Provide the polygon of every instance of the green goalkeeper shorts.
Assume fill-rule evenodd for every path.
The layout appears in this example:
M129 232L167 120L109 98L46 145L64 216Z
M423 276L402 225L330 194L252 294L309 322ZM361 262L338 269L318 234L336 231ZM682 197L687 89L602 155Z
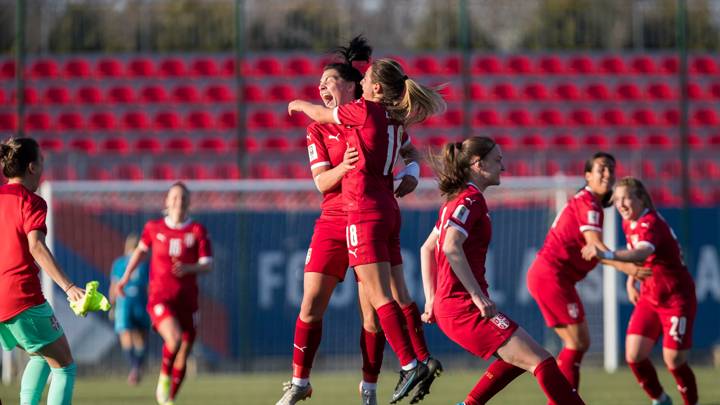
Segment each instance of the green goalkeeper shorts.
M0 322L0 345L6 350L11 350L18 345L29 353L35 353L47 345L55 341L63 335L64 331L55 317L51 306L46 301L45 303L29 308L9 320L4 322Z

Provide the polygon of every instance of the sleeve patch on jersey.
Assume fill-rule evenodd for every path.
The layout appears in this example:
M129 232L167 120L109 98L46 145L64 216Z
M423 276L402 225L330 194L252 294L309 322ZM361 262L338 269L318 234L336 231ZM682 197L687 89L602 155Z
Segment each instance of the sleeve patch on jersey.
M317 148L316 150L316 146L313 142L313 144L308 145L308 150L309 160L312 161L318 159Z
M587 218L588 224L595 225L599 225L600 219L600 213L597 211L588 211L587 214Z
M464 224L465 224L470 212L468 208L464 205L459 205L455 210L453 214L453 218Z

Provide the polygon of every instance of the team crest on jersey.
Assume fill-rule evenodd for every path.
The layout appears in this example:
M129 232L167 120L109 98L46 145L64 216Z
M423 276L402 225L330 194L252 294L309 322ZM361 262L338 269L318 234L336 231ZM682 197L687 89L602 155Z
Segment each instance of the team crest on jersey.
M192 233L186 233L184 236L184 240L185 246L189 248L193 246L195 244L196 238L195 240L195 235Z
M570 303L568 304L567 305L568 315L574 319L578 318L579 314L579 307L577 303Z
M470 212L468 208L464 205L459 205L455 210L453 214L453 218L454 218L464 224L465 224Z
M160 316L165 312L165 308L163 304L157 304L153 306L153 311L156 316Z
M313 161L317 159L319 157L318 156L315 144L310 144L308 147L308 153L310 161Z
M592 225L599 225L599 216L600 218L599 212L595 211L588 211L587 215L588 219L588 223Z
M312 253L312 248L308 248L307 255L306 253L305 265L306 265L310 262Z
M490 320L500 329L504 330L510 327L510 322L507 317L501 314L497 314Z
M165 242L167 238L166 237L164 234L160 233L159 232L156 236L157 239L161 242Z

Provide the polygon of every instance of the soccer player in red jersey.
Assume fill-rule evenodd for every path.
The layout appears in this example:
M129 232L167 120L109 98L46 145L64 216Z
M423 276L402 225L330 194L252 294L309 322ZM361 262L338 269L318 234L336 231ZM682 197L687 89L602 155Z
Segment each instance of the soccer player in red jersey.
M443 111L445 107L444 99L436 92L408 78L399 64L391 59L374 60L362 79L363 97L351 103L340 105L332 109L300 100L290 102L288 112L298 111L304 113L317 123L334 123L346 127L347 143L358 151L356 167L345 174L341 183L344 208L348 213L346 237L349 260L372 306L377 312L381 326L391 347L398 357L402 368L399 381L391 400L392 404L403 398L422 381L433 375L434 371L418 359L413 341L404 324L407 322L402 310L392 295L391 281L393 270L402 263L399 244L400 214L393 190L393 168L403 142L405 127L423 121L427 116ZM418 323L409 325L410 329L417 330L422 327Z
M583 305L574 285L584 278L597 265L598 260L584 261L580 250L586 245L597 245L603 250L608 250L602 241L603 207L610 198L615 180L615 158L608 153L598 152L585 162L585 174L586 186L574 195L556 217L545 240L527 274L527 284L530 293L537 303L548 327L553 328L563 342L563 348L558 355L558 364L564 375L574 388L578 389L580 366L582 359L590 344L589 331ZM618 269L628 274L642 278L648 275L647 269L641 269L631 263L617 263Z
M67 295L70 301L80 301L84 295L84 290L76 286L61 269L45 243L47 206L46 202L34 193L38 188L43 170L43 158L38 143L30 138L16 138L0 144L0 165L8 183L0 186L0 268L0 343L5 351L18 347L30 354L30 359L23 373L20 390L20 403L36 405L40 401L48 376L53 374L47 400L51 405L69 405L72 400L76 369L69 345L62 328L55 317L52 308L45 299L42 292L38 264Z
M149 221L145 226L139 243L129 260L124 275L117 283L118 293L123 295L123 289L138 266L151 251L147 309L154 329L160 334L164 342L162 350L162 364L156 394L157 404L164 405L173 404L186 372L186 362L191 350L196 334L194 315L198 308L198 292L197 275L210 272L212 268L212 254L209 236L204 226L189 217L190 192L183 182L176 182L169 189L165 202L166 214L164 218Z
M338 282L342 282L348 267L348 258L346 237L347 215L343 208L340 182L345 173L354 168L358 153L354 148L347 147L345 128L336 124L313 124L308 127L308 151L312 173L317 187L323 194L322 213L316 223L305 266L303 301L295 330L293 361L293 377L278 405L292 404L309 396L312 391L309 381L310 370L321 338L323 316L332 293ZM362 37L355 37L348 47L338 47L338 52L344 61L327 65L320 80L319 92L326 107L331 108L348 103L362 95L362 74L353 66L353 62L369 60L371 49ZM360 339L363 358L363 379L359 388L365 404L376 404L376 386L380 370L385 340L385 335L379 327L375 313L360 282L358 286L363 323ZM436 359L430 359L424 337L418 308L411 298L404 280L401 263L394 266L391 282L394 297L400 305L408 323L416 326L410 330L412 341L420 359L427 361L441 369ZM400 148L400 154L406 162L406 167L396 178L403 179L395 192L400 198L415 189L418 175L407 168L417 168L418 153L411 144L409 137L405 135ZM428 393L432 379L427 378L413 396L413 401L419 401Z
M668 405L673 403L663 390L649 356L656 341L663 336L663 360L674 377L685 405L694 405L698 403L698 391L694 375L687 363L687 354L692 345L692 334L697 305L696 300L694 282L685 265L680 248L673 231L656 210L649 194L641 181L630 176L619 180L614 192L614 203L623 220L622 226L627 242L627 250L604 251L596 245L587 245L582 252L585 259L606 261L610 259L623 262L643 263L652 270L652 275L641 282L639 292L637 288L638 280L630 275L627 281L628 298L635 307L628 325L626 341L626 360L641 386L655 405Z
M440 190L446 201L440 209L437 224L421 248L421 265L426 304L423 320L437 323L441 330L452 340L469 352L486 360L493 356L498 357L461 404L468 405L484 404L511 381L525 371L532 372L548 398L555 404L570 405L584 403L577 393L563 377L553 357L512 320L498 310L488 294L488 284L485 278L485 261L492 234L491 219L483 193L488 187L500 184L500 176L504 168L501 148L492 139L485 137L471 137L462 142L446 144L435 161Z

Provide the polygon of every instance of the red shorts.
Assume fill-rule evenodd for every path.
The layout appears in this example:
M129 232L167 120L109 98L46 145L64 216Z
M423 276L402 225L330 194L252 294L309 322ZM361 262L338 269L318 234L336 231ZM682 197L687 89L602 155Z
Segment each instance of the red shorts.
M558 276L558 270L539 255L529 269L527 275L527 284L529 292L537 303L548 327L555 327L563 325L578 324L585 320L585 314L583 305L572 281L564 279ZM560 268L559 272L564 271Z
M157 330L158 325L165 319L171 317L177 319L182 331L194 334L196 330L195 311L190 311L178 308L162 302L154 303L149 302L147 306L147 311L150 317L153 328Z
M656 341L662 334L663 338L663 347L676 350L686 350L692 347L692 334L697 305L692 300L686 305L669 308L656 306L641 296L631 315L627 330L628 335L634 334L646 337Z
M316 220L311 242L307 254L305 264L305 272L314 272L336 277L342 282L349 267L346 238L347 217L344 215L322 215Z
M347 244L347 253L351 267L360 265L385 262L389 262L392 267L402 264L402 258L400 248L400 232L401 218L399 210L392 209L383 211L354 211L349 213L346 232Z
M481 316L479 309L474 308L474 310L449 317L437 317L436 321L441 330L452 340L469 352L486 360L490 358L515 332L518 328L518 325L508 317L501 313L489 319Z

